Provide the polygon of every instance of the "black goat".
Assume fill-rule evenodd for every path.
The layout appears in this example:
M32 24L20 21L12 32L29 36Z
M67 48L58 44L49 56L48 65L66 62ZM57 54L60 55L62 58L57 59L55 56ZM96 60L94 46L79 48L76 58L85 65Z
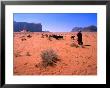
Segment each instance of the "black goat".
M51 37L52 37L56 39L56 40L63 39L63 36L51 35L48 36Z

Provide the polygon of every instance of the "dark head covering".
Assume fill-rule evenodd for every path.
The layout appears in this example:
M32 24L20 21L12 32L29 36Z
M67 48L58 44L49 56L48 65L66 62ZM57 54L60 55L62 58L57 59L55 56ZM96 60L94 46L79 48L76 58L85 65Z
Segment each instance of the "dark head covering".
M81 30L78 31L81 32Z

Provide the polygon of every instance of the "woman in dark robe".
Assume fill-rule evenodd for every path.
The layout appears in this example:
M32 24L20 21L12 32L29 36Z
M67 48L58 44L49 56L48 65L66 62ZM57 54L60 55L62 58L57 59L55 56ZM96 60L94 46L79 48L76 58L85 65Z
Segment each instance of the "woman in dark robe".
M82 34L80 29L79 32L77 34L78 40L77 40L79 45L83 45L82 38Z

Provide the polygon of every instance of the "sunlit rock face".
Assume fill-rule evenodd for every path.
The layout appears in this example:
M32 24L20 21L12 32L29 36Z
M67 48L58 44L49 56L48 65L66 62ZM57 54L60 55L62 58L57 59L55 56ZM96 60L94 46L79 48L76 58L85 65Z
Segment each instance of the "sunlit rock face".
M14 20L14 32L19 32L24 30L25 28L26 31L35 32L42 32L42 27L41 23L35 23L37 24L33 23L21 22L15 22Z
M93 25L91 25L87 27L74 27L71 32L76 32L80 30L84 32L97 32L97 27Z

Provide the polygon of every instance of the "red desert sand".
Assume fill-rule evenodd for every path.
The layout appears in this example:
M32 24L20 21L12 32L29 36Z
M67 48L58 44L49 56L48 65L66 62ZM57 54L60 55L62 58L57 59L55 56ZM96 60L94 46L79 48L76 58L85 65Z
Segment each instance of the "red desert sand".
M64 33L55 33L58 34L62 34L64 38L65 39L56 40L55 38L51 38L51 41L47 38L44 36L44 38L42 38L42 33L36 32L24 33L18 32L14 32L14 75L97 75L97 32L82 32L83 36L83 45L85 45L81 48L82 47L72 47L71 45L74 41L77 45L77 37L76 32ZM38 64L42 63L41 52L42 51L50 48L53 49L57 54L58 55L58 59L60 59L61 60L57 62L55 66L47 66L46 68L40 67L40 65ZM72 40L71 37L72 34L75 35L75 40ZM27 37L30 33L31 37ZM48 32L47 34L49 34Z

